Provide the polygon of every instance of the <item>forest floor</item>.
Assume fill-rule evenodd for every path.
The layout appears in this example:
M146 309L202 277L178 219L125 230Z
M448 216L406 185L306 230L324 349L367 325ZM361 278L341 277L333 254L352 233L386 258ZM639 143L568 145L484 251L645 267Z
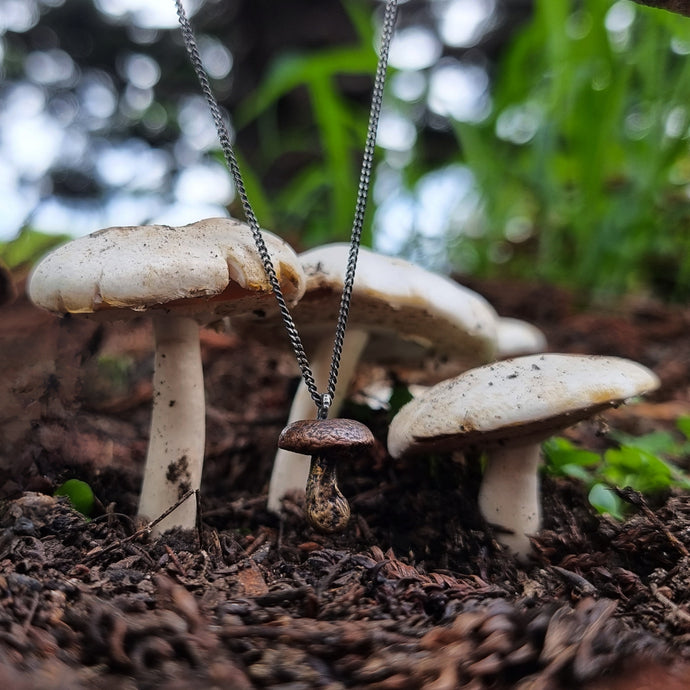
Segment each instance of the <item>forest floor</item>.
M354 512L348 531L335 537L318 534L305 523L300 495L285 501L282 519L264 510L272 456L296 383L296 368L290 354L207 329L202 335L208 407L205 474L200 499L203 515L201 532L171 532L156 540L141 533L134 517L147 440L151 400L151 334L148 319L103 325L77 318L59 320L29 305L18 276L19 296L0 308L0 578L0 686L14 689L147 688L326 688L431 689L690 688L690 498L671 492L634 507L624 524L594 513L583 486L570 479L543 478L544 529L534 540L534 558L524 566L503 552L476 509L479 469L457 458L395 462L385 452L387 411L370 411L366 419L378 440L374 452L339 477ZM643 403L612 410L567 432L569 439L590 449L606 448L610 427L637 434L672 428L677 416L690 414L690 310L640 298L583 310L574 295L548 286L472 281L503 315L527 319L544 330L551 351L621 355L652 367L663 386ZM101 503L88 521L52 492L71 476L88 482Z

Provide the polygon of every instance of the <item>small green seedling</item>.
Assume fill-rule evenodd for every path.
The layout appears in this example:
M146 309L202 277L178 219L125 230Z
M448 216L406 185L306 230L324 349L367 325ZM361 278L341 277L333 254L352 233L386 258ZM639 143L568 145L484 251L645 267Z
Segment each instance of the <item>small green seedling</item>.
M589 489L588 498L590 503L599 513L608 514L621 521L625 516L627 505L610 487L629 487L643 494L652 495L673 488L690 489L690 477L672 463L671 459L690 455L690 417L683 417L677 420L676 427L684 438L680 440L672 432L658 431L637 437L617 431L610 432L610 438L618 443L620 447L608 449L602 454L579 448L566 439L557 437L548 440L543 446L546 463L546 471L553 476L571 477L583 482Z
M126 389L130 374L134 366L134 361L132 357L125 355L100 355L97 361L98 373L111 383L113 387L121 389Z
M86 516L90 516L93 510L95 502L95 497L91 488L86 482L76 479L69 479L55 489L54 496L67 496L74 509Z
M547 460L547 472L555 476L571 477L589 483L592 477L592 469L600 464L602 460L601 456L597 453L579 448L563 437L553 437L543 444L544 453Z
M588 501L600 514L604 515L608 514L615 519L621 521L625 520L625 505L620 497L607 485L600 482L595 482L591 487L588 494Z

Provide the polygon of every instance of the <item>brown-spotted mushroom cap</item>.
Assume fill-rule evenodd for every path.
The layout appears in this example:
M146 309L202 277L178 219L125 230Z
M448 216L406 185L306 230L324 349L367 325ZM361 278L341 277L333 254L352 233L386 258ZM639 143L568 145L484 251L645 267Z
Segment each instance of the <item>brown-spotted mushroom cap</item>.
M496 348L496 313L483 297L451 280L407 261L360 248L334 405L328 415L336 417L360 357L380 363L417 364L434 359L451 359L458 363L456 371L493 360ZM318 390L324 392L331 361L333 341L350 250L346 243L327 244L299 254L307 277L306 293L292 312L308 353ZM281 498L287 491L304 488L308 472L308 461L304 458L280 449L276 457L269 487L268 509L279 512ZM315 407L305 385L301 383L290 410L289 423L314 416ZM265 318L265 328L271 341L277 340L283 325L273 318ZM244 331L248 326L259 335L263 327L258 328L250 315L245 324L239 324Z
M512 532L499 539L522 558L529 552L530 545L527 536L539 530L541 524L537 468L541 441L554 433L598 412L655 389L660 384L657 376L647 368L629 360L613 357L555 354L541 354L510 359L476 368L433 386L403 407L392 420L388 436L388 450L393 457L462 450L472 448L487 451L487 463L479 498L480 509L486 520Z
M298 453L310 455L324 453L335 455L342 453L349 454L357 453L370 448L374 443L374 438L368 427L354 420L346 419L332 419L330 420L299 420L285 427L279 438L279 445L284 448Z
M259 310L266 312L277 309L275 297L254 244L250 227L230 218L212 218L181 227L157 226L111 227L74 240L52 251L36 266L29 279L28 292L34 303L57 314L79 314L100 319L123 319L149 312L153 319L156 348L151 432L138 513L154 520L190 489L199 488L202 470L205 433L205 406L198 326L224 315ZM295 252L274 234L262 233L287 303L298 301L305 287L304 273ZM193 528L196 511L194 500L188 500L157 526L159 532L174 526Z

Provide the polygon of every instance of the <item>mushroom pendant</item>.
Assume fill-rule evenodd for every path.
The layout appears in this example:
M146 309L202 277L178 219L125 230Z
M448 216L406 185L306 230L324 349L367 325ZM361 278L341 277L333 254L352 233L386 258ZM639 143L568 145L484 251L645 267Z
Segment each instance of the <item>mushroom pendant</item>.
M281 432L278 443L280 448L299 453L311 455L311 464L306 489L306 510L309 523L318 530L328 533L344 531L350 516L350 508L347 500L337 486L337 464L344 460L352 459L356 454L372 447L374 443L374 438L370 430L364 425L355 420L341 419L303 420L292 423Z

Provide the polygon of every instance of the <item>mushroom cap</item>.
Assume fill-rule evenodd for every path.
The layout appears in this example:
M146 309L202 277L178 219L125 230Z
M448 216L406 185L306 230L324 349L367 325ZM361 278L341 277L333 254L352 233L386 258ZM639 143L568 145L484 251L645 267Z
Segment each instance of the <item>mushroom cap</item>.
M392 421L388 436L388 450L393 457L430 452L445 452L474 446L487 448L493 445L529 443L540 440L601 410L658 387L659 379L650 369L629 360L613 357L559 354L540 354L509 359L476 368L434 386L401 408Z
M121 318L150 309L164 309L188 315L222 315L245 312L253 309L270 310L277 307L249 226L230 218L211 218L181 227L156 225L108 228L74 240L49 253L35 268L30 277L28 291L33 303L56 313L97 314L102 317ZM301 297L306 285L304 273L297 255L284 241L267 231L262 232L286 301L293 304Z
M496 312L482 296L450 279L427 270L408 261L384 255L362 248L359 252L347 327L367 330L371 339L363 358L382 363L417 363L431 357L462 360L464 368L492 361L496 350ZM333 332L337 319L350 249L347 243L333 243L304 252L299 256L308 279L305 294L293 311L293 316L306 345L310 347L325 332ZM266 323L272 340L274 323ZM256 324L246 324L251 330Z
M338 418L320 420L300 420L289 425L281 432L278 443L279 447L293 452L311 455L323 452L336 453L340 452L348 453L366 450L374 445L374 437L368 427L354 420Z
M547 349L546 337L542 331L531 323L516 318L506 317L500 317L497 322L497 357L504 358L543 352Z

